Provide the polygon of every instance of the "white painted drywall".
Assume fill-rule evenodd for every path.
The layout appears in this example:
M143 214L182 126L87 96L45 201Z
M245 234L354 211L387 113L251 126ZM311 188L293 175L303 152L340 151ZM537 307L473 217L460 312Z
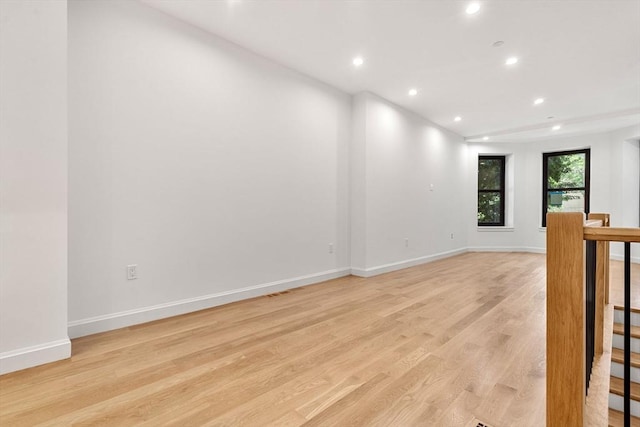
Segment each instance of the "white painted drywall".
M367 188L366 149L367 127L367 108L369 96L362 91L352 97L352 130L349 155L350 159L350 262L353 269L362 272L366 270L366 254L367 250L366 243L366 227L367 209L366 202Z
M69 257L69 313L72 336L109 329L349 273L349 153L351 101L349 95L281 66L135 1L71 1L69 3L69 190ZM139 279L126 281L125 267L137 263ZM334 244L334 253L329 253L329 244Z
M67 357L71 348L67 336L67 160L69 174L69 314L71 335L76 336L145 321L346 274L352 266L357 274L370 275L416 264L472 248L543 250L545 234L540 229L541 152L592 147L592 211L611 211L614 225L629 225L638 215L638 127L607 133L524 144L464 144L462 138L369 92L350 96L247 51L136 2L118 0L72 1L69 8L69 89L67 93L67 10L65 1L5 1L1 2L0 131L0 233L0 373ZM478 231L475 225L475 174L478 153L501 153L510 155L513 232ZM139 279L126 281L125 266L137 263ZM67 159L67 95L69 99L69 155Z
M71 349L67 334L67 26L67 1L38 1L2 0L0 4L0 374L68 357Z
M544 252L546 236L545 230L541 228L542 211L542 153L584 148L591 148L591 212L611 212L612 226L638 226L638 179L639 159L637 138L640 133L640 127L635 126L615 131L564 138L557 138L527 143L469 143L469 170L477 170L477 159L479 154L511 154L515 162L514 177L514 199L509 201L514 207L514 226L512 231L488 231L476 226L475 218L477 206L475 202L468 217L469 231L469 247L473 250L523 250ZM469 186L469 198L476 201L477 181L473 180ZM621 246L613 244L611 254L615 257L621 257Z
M611 208L612 212L611 225L619 227L639 227L639 200L640 186L639 182L640 166L640 125L632 127L626 128L610 133L611 161ZM611 254L618 259L623 259L624 253L623 243L611 243ZM631 244L631 255L634 262L640 262L640 244Z
M610 133L611 149L611 172L612 180L611 184L612 202L612 208L615 214L612 218L612 225L622 227L639 227L639 206L640 154L639 150L640 136L640 125L637 126L622 129Z
M355 136L352 147L352 161L355 180L352 184L352 210L357 214L352 227L352 257L355 274L368 275L399 268L463 250L467 246L465 214L468 210L468 201L461 197L467 184L467 147L460 136L446 130L371 93L363 93L355 96L353 113Z

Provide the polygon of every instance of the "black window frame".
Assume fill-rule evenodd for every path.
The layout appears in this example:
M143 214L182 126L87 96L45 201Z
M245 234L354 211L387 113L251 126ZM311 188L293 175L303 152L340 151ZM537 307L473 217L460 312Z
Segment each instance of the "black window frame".
M549 191L577 191L584 190L585 194L584 213L587 214L590 212L590 148L582 149L543 153L543 165L542 188L542 227L546 227L546 216L548 208L548 198L547 196ZM574 154L585 154L585 164L584 187L567 187L548 189L548 161L550 157L553 157L565 155L572 155Z
M478 220L476 224L480 227L493 226L505 226L505 214L506 210L505 208L506 204L505 195L506 171L506 155L478 155L478 173L479 175L480 162L483 160L499 160L501 165L500 184L500 189L481 189L477 185L477 208L479 209L480 193L494 193L498 192L500 195L500 221L491 223L487 222L480 223Z

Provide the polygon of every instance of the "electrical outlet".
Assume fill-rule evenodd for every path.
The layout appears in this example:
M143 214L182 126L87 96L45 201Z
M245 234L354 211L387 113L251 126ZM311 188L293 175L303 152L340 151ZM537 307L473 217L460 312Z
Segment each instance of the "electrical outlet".
M451 233L450 235L450 239L453 240L454 238L454 233Z
M407 238L405 238L405 247L409 247L409 239Z
M135 265L128 265L127 268L127 280L134 280L138 278L137 273L137 264L133 264Z
M333 254L334 252L334 247L333 243L329 243L328 248L329 254Z

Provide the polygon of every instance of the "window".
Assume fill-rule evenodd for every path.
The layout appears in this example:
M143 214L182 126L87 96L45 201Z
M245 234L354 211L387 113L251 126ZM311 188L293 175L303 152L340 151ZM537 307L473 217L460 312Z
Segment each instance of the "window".
M505 156L479 156L478 161L478 209L477 214L478 226L505 226Z
M590 149L579 150L549 153L543 153L543 191L542 226L546 228L546 212L589 212L590 163Z

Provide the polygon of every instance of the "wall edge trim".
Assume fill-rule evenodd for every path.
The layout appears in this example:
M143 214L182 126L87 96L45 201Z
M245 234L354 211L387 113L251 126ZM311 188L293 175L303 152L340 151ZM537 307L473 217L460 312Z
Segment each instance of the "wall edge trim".
M62 339L53 341L0 353L0 375L25 369L69 358L71 357L71 342L69 338Z
M467 248L460 248L425 256L396 262L368 268L351 268L351 274L360 277L370 277L385 273L394 271L419 265L450 257L468 252Z
M347 268L341 268L303 276L287 279L191 298L175 301L78 320L70 321L68 325L68 333L71 338L75 338L135 325L210 308L271 293L308 285L349 275L351 270Z
M613 260L620 261L624 261L624 255L618 254L610 254L610 259ZM631 263L640 264L640 257L633 257L632 255L631 259Z
M478 247L468 247L468 252L518 252L533 253L546 254L546 248L532 247L508 246L482 246Z

